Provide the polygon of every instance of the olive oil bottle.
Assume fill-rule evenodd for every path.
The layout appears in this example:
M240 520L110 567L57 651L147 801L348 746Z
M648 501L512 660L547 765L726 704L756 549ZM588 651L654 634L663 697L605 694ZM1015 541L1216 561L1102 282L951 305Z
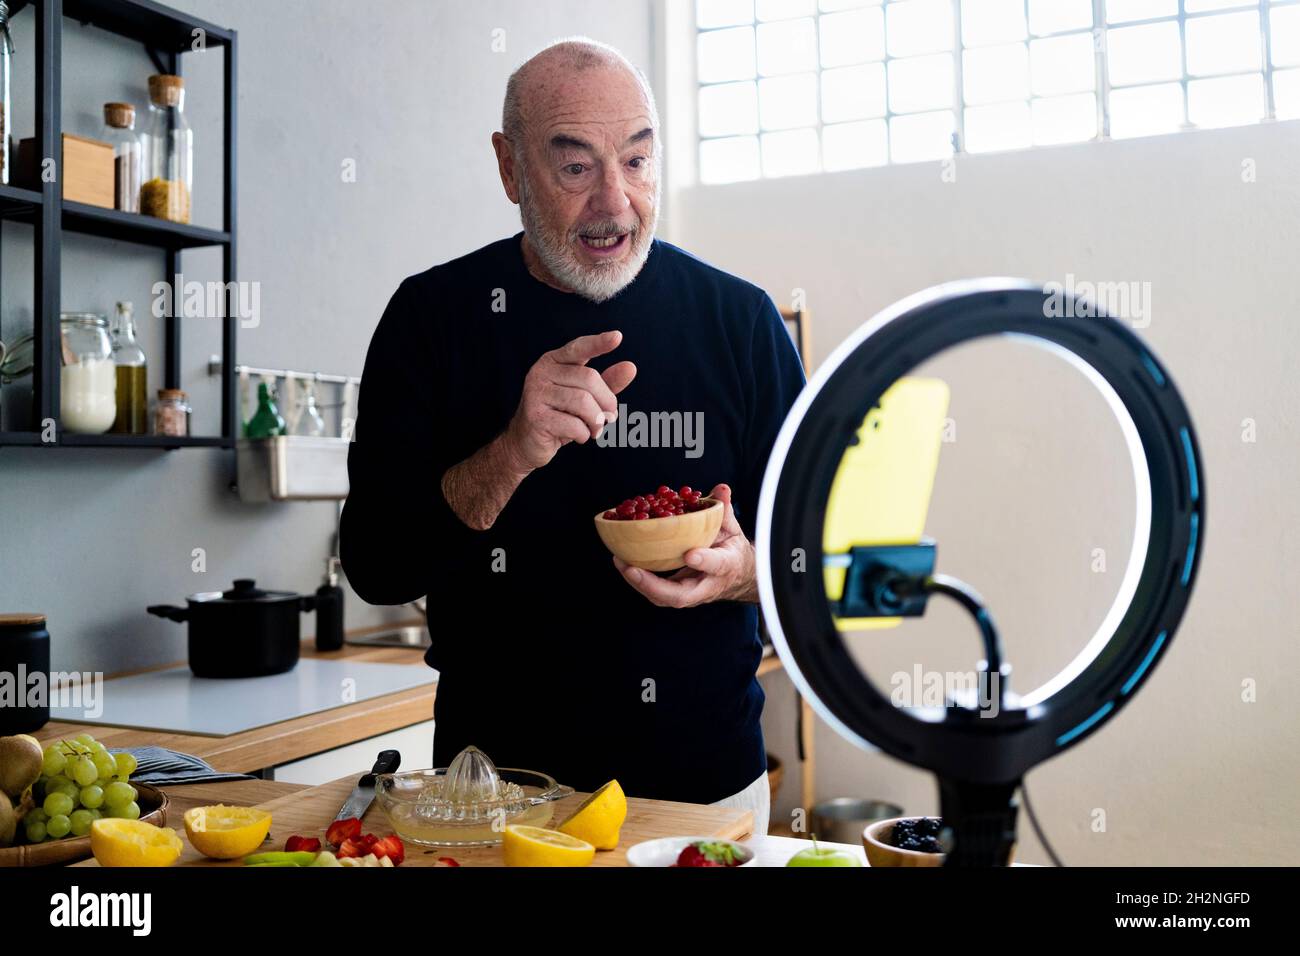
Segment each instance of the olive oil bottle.
M145 354L136 340L132 304L128 302L118 302L112 330L113 358L116 368L116 391L117 413L111 432L119 434L143 435L147 433L147 364Z

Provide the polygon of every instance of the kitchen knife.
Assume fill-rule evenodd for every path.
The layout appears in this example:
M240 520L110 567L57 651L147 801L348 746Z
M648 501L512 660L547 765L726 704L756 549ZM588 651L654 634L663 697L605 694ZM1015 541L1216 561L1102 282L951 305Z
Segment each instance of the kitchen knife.
M370 772L362 776L335 818L335 822L352 818L362 819L373 801L375 794L375 779L378 774L396 772L400 764L400 752L393 750L385 750L380 753Z

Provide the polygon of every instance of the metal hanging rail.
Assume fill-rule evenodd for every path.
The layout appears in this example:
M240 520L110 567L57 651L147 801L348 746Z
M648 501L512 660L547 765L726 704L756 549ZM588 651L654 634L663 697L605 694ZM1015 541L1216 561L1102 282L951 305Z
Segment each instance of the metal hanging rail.
M316 372L306 372L287 369L279 369L242 365L234 365L233 372L236 377L246 375L260 377L291 378L330 384L345 385L359 385L361 380L360 376L349 376ZM222 375L224 369L220 356L214 355L209 357L208 372L210 376Z

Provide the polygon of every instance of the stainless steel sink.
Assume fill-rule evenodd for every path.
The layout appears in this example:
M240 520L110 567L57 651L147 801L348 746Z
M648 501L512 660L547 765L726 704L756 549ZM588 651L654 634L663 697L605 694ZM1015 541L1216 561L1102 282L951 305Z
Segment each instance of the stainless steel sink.
M347 637L344 643L360 646L427 648L431 646L431 638L426 626L405 626L388 630L362 635Z

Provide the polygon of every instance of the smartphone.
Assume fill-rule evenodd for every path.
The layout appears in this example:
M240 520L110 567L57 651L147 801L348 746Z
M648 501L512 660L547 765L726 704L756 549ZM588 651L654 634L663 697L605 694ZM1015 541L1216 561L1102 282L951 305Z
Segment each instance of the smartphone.
M922 538L938 465L951 393L945 381L933 378L903 377L896 382L882 395L879 405L869 410L856 434L858 440L845 449L828 497L823 535L823 554L828 556L845 554L855 545L916 543ZM896 627L902 618L836 618L836 626L841 632ZM823 567L824 583L828 600L839 600L844 590L845 567Z

